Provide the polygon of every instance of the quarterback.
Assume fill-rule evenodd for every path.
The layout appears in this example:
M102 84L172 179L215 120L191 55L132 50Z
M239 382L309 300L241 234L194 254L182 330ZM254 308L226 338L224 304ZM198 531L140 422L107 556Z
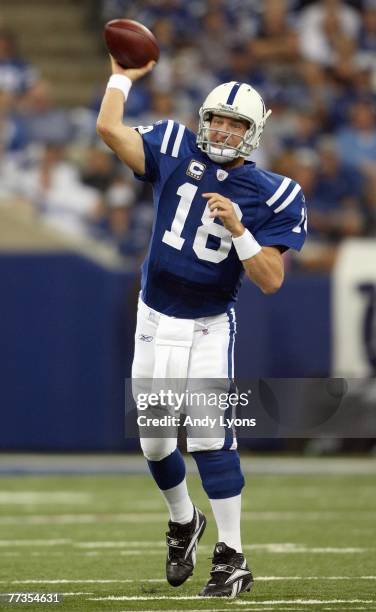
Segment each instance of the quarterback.
M148 126L133 128L123 124L124 105L133 82L153 69L153 61L139 69L123 69L112 59L112 72L97 121L97 130L104 141L134 173L137 179L150 182L153 186L155 217L149 250L142 267L142 288L139 303L132 380L157 379L191 380L206 379L226 380L230 385L233 378L233 354L236 329L234 303L244 274L266 294L276 292L283 283L284 273L282 253L290 248L301 250L306 234L306 207L300 185L289 178L259 169L247 158L258 146L269 112L257 91L246 83L232 82L222 84L209 93L199 112L198 135L171 119ZM242 550L240 531L241 493L244 484L234 432L231 428L223 428L212 437L204 438L187 428L187 447L197 464L203 487L210 501L218 532L209 580L199 594L205 597L220 596L233 598L252 587L253 579ZM191 501L186 482L184 460L177 446L176 437L145 437L141 436L141 446L152 475L164 498L169 512L166 571L167 581L176 588L184 583L194 571L197 547L206 525L206 517Z

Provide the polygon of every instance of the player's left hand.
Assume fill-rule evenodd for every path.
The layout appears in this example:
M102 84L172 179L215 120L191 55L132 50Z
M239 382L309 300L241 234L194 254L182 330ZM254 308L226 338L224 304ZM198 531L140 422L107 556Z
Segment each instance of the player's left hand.
M236 214L231 200L217 193L202 193L203 197L207 199L210 211L210 217L215 218L219 218L228 231L235 237L237 237L243 234L245 230L244 226L239 220Z

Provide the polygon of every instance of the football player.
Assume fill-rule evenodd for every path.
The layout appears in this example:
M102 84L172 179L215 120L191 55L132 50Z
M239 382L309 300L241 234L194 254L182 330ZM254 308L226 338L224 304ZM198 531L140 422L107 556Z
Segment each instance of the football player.
M257 91L246 83L232 82L222 84L209 93L199 112L199 126L197 135L171 119L135 129L123 124L124 104L133 83L153 69L153 61L141 69L123 69L112 59L112 72L97 121L98 133L124 163L132 169L138 179L153 184L155 218L149 251L142 267L142 289L139 304L132 379L232 379L234 338L236 328L234 304L244 274L267 295L281 288L284 277L282 253L289 248L301 250L306 234L306 208L301 187L289 178L259 169L247 158L258 146L269 112ZM225 431L216 437L203 438L187 431L187 447L197 463L203 487L209 498L218 531L210 577L200 594L205 597L216 596L235 597L252 586L253 579L242 551L240 532L241 494L244 482L233 432ZM195 565L197 544L206 526L206 518L192 503L186 484L184 461L176 443L176 436L162 438L141 437L141 445L152 475L166 502L170 516L167 538L166 580L173 586L180 586L192 573Z

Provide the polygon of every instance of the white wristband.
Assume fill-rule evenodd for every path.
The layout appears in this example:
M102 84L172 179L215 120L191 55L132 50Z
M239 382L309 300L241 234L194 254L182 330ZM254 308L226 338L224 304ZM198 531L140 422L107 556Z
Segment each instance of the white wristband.
M116 74L112 74L108 82L107 88L112 88L119 89L123 93L124 97L124 103L127 99L132 86L132 82L130 78L124 75Z
M232 241L238 256L241 261L248 259L254 256L259 253L262 249L260 245L247 228L241 236L232 238Z

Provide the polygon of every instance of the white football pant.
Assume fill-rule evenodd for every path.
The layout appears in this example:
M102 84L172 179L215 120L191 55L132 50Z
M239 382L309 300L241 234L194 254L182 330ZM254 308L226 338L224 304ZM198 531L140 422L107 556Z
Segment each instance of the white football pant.
M223 396L229 391L234 368L234 339L236 331L235 313L233 309L228 313L191 320L167 316L148 307L140 298L138 308L134 359L132 368L133 390L134 398L139 393L159 392L161 386L174 387L174 391L182 394L186 391L196 393L203 391L207 394L215 394ZM218 423L210 433L210 437L205 437L205 429L187 426L187 447L189 452L217 450L227 448L232 450L236 449L236 439L233 431L219 425L219 406L189 406L185 405L186 414L194 417L215 416ZM159 461L171 454L177 446L177 427L173 436L157 438L140 436L141 447L146 458L153 461ZM154 414L151 406L142 412L146 416ZM207 379L215 379L209 389ZM226 416L234 416L232 409Z

